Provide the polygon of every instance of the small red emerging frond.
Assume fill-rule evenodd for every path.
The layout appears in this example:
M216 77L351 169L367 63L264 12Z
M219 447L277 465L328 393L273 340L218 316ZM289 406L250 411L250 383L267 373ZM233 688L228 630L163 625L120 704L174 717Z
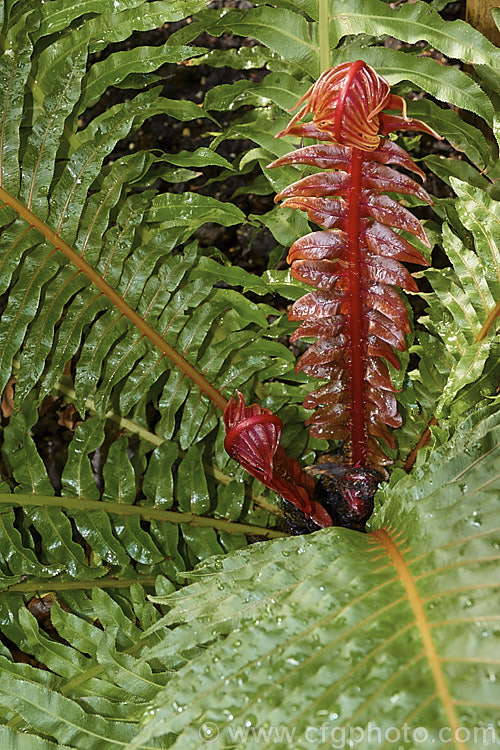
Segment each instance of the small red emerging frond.
M314 500L315 485L313 479L303 471L296 460L287 456L279 442L283 425L280 419L269 411L256 405L246 406L242 394L237 392L238 399L232 397L224 412L224 423L226 428L225 447L228 454L237 461L253 476L260 480L263 484L276 492L304 514L305 518L311 520L320 528L332 525L331 518L325 509Z
M311 220L323 228L294 242L288 256L294 277L316 288L293 304L288 318L302 322L292 338L313 337L317 339L299 359L296 369L329 381L306 398L304 407L316 410L307 422L314 437L344 440L353 466L380 469L390 462L378 440L395 447L390 429L401 425L387 364L399 369L398 351L406 349L405 334L410 331L406 309L394 286L413 292L418 290L414 280L401 261L427 265L426 259L400 232L405 232L430 245L421 223L410 211L386 193L408 195L432 205L431 198L421 185L389 165L402 167L423 177L422 171L399 145L382 137L395 129L419 130L437 135L423 123L407 118L404 99L390 94L388 83L362 61L342 64L325 72L297 104L302 107L281 134L316 138L323 143L301 148L273 162L270 167L298 164L328 170L309 175L285 188L276 197L284 205L305 211ZM297 121L310 112L314 121L304 124ZM399 110L402 116L385 114L382 110Z

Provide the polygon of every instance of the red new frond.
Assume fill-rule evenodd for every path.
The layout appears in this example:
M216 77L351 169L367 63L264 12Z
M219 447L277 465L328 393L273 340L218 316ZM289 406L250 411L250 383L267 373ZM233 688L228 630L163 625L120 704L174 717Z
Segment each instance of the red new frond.
M407 118L404 100L391 94L388 83L362 61L339 65L325 72L298 103L299 111L280 135L318 138L322 143L297 149L268 166L300 165L324 170L306 176L285 188L275 197L284 205L304 211L321 229L295 241L288 255L294 277L316 288L294 303L289 314L290 320L302 321L292 338L313 337L317 340L299 358L296 369L329 381L307 397L303 406L316 410L307 421L315 437L345 440L345 454L355 467L383 468L389 462L384 446L394 447L391 429L402 425L387 364L399 369L398 352L404 352L410 328L405 304L394 286L415 293L417 284L402 262L429 265L420 251L402 234L411 235L430 248L430 244L420 221L393 194L407 195L432 205L432 199L418 182L393 167L401 167L423 178L423 172L399 145L383 137L394 130L418 130L436 135L426 124ZM300 124L299 120L311 112L312 122ZM399 110L401 115L387 114L384 110Z
M223 416L226 429L225 448L228 454L245 468L249 473L301 511L307 519L314 521L318 527L325 527L333 524L326 510L314 500L315 481L303 471L296 460L287 456L279 442L283 425L280 419L269 411L256 405L246 406L242 394L237 392L238 399L233 397L228 403Z

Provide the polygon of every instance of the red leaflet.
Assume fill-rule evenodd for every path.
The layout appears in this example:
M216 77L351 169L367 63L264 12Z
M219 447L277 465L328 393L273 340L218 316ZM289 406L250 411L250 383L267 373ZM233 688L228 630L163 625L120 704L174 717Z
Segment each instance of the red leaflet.
M363 163L362 178L362 188L372 188L377 191L389 191L412 195L421 199L430 204L432 200L426 191L411 178L389 167L373 162Z
M282 421L268 410L255 405L245 406L242 394L237 392L238 400L232 397L224 411L223 419L226 428L225 447L228 454L242 465L249 473L304 513L305 517L314 521L318 527L332 526L331 518L325 509L314 500L315 481L303 471L297 461L287 456L284 450L279 444L282 427Z
M381 164L394 164L405 168L417 174L423 179L425 178L424 172L420 169L409 155L399 146L393 141L387 140L383 140L378 148L374 151L365 153L365 160L370 161L375 161Z
M375 220L384 225L407 231L417 237L425 244L430 247L428 239L418 219L412 215L409 211L387 195L381 195L373 191L360 191L360 201L365 213L370 215Z
M414 120L406 117L394 116L383 114L380 117L380 134L383 135L399 130L421 131L438 138L441 137L432 129L419 120Z
M349 176L346 172L336 171L338 172L321 173L315 174L298 181L286 188L276 195L275 202L287 197L296 196L330 196L332 195L345 196L349 186Z
M388 227L380 224L374 221L366 231L364 237L367 246L371 252L390 258L405 262L409 262L422 265L429 265L428 262L417 249L398 234Z
M296 260L310 259L311 260L345 258L345 254L347 250L347 237L345 233L340 231L332 232L321 231L312 233L301 238L292 245L288 254L287 261L291 264Z
M280 158L268 165L268 168L280 166L300 164L315 166L325 169L331 169L336 168L347 169L349 166L349 160L344 148L333 144L327 145L317 145L301 148Z
M305 211L311 220L323 228L295 241L288 255L294 277L316 288L293 304L288 318L302 322L292 338L317 337L297 362L297 369L329 381L305 399L304 407L316 410L308 420L313 436L346 440L345 456L350 457L353 466L379 469L389 462L377 438L394 447L391 429L401 425L386 362L399 369L399 361L394 350L403 351L406 347L405 334L410 330L405 306L393 286L416 292L416 283L401 261L428 265L423 255L399 233L404 231L430 246L420 222L409 210L385 193L409 195L432 205L432 199L419 183L387 165L402 167L423 177L422 171L402 148L382 136L397 129L418 130L436 135L426 124L407 118L404 100L390 94L388 83L363 61L339 65L325 72L298 103L299 112L280 134L315 138L324 142L298 149L272 163L270 167L298 164L328 170L305 177L281 191L275 198L285 205ZM312 112L313 122L299 124L298 120ZM355 491L350 491L352 502L345 496L354 513ZM383 110L399 110L402 115L386 114Z

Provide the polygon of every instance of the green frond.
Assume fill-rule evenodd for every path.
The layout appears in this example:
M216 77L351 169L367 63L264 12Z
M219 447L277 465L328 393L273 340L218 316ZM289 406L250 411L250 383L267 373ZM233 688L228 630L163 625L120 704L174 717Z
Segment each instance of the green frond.
M366 727L370 721L384 732L388 726L426 727L430 744L443 726L477 726L494 728L498 696L489 675L496 673L497 597L498 534L495 495L488 489L495 478L498 447L498 413L494 407L483 408L464 422L452 441L435 452L416 477L398 477L382 494L383 502L372 522L372 532L366 536L343 530L328 529L305 539L287 539L254 546L231 557L212 559L193 571L191 587L159 600L173 609L150 630L165 637L146 652L170 665L186 644L203 646L203 653L185 662L153 702L153 713L129 748L136 748L154 738L175 739L172 747L198 747L204 726L214 728L213 747L223 748L243 731L246 747L262 747L262 730L271 727L293 731L293 747L308 747L307 727L327 727L329 736L340 738L341 728ZM277 747L290 747L290 740L273 737ZM365 747L381 747L375 736ZM478 622L483 638L476 640ZM173 626L173 632L164 632L164 625Z
M494 334L498 326L498 301L500 293L500 257L499 252L500 204L483 191L452 178L451 182L457 194L454 223L443 225L443 247L452 267L443 269L429 269L421 273L432 285L433 293L423 295L429 305L426 316L420 319L426 330L417 332L417 342L411 350L420 357L418 371L411 371L409 387L401 396L401 402L406 412L405 426L398 436L400 456L405 457L434 418L453 427L457 417L462 415L483 397L494 393L500 372L498 341ZM466 245L454 231L462 233L465 226L473 239Z

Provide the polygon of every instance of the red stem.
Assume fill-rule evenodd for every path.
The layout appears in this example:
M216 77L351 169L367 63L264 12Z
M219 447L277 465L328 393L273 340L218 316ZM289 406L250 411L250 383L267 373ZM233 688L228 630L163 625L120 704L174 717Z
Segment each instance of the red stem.
M350 91L352 83L358 72L358 70L364 66L364 61L358 60L351 65L343 83L342 89L340 91L335 113L334 130L335 138L339 144L343 144L342 131L342 123L347 97Z
M360 228L361 175L362 171L363 155L361 149L353 148L351 155L351 170L348 197L348 274L350 309L349 321L351 378L350 382L351 396L351 434L352 460L353 466L364 465L366 453L364 374L365 370L363 354L364 344L364 336L362 316L360 250L359 244Z

